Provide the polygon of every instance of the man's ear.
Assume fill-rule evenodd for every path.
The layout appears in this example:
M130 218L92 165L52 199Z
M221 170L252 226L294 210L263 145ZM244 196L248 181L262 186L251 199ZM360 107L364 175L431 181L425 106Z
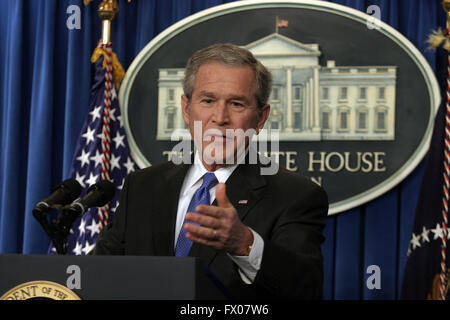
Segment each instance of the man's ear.
M190 120L189 113L189 101L188 97L184 94L181 96L181 100L182 112L183 118L186 125L187 126L189 126L189 118Z
M257 125L256 130L258 134L263 127L264 127L265 123L268 118L270 114L270 106L269 104L265 104L259 113Z

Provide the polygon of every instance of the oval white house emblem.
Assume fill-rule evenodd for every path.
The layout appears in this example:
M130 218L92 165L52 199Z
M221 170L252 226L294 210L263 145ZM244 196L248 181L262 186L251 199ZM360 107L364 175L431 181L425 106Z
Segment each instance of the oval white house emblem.
M402 35L393 28L380 21L373 27L368 27L372 17L357 10L323 1L240 1L211 8L193 15L171 26L151 41L134 60L127 72L121 87L120 98L123 120L129 140L132 156L141 168L169 160L177 141L170 141L174 131L188 133L181 114L182 80L187 59L197 50L219 42L230 42L250 50L273 74L273 86L270 98L271 112L264 129L278 132L279 144L275 157L281 166L301 173L322 185L329 195L330 205L329 214L335 214L363 204L383 194L401 182L420 162L428 149L435 114L440 101L439 87L433 71L421 53Z

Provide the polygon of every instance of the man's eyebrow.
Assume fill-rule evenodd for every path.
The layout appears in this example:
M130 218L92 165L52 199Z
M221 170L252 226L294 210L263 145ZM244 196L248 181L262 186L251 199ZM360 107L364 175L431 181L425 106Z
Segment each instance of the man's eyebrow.
M236 95L232 95L228 97L228 99L233 100L246 100L248 99L244 96Z
M231 95L227 97L228 102L229 101L236 100L245 102L246 103L250 103L246 96L236 95ZM200 97L206 97L215 98L216 96L213 92L207 91L200 91L198 95Z
M206 91L200 91L199 94L199 96L213 97L216 95L212 92Z

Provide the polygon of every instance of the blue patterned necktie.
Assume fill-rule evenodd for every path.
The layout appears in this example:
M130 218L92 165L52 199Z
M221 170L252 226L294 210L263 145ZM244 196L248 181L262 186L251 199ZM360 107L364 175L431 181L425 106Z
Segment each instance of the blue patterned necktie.
M197 190L192 198L187 210L187 212L195 212L195 208L199 205L210 205L210 195L209 193L210 189L217 185L218 181L216 177L213 172L207 172L203 177L203 182L199 189ZM192 245L192 241L186 238L186 230L182 227L179 234L176 245L175 250L175 256L184 257L188 255Z

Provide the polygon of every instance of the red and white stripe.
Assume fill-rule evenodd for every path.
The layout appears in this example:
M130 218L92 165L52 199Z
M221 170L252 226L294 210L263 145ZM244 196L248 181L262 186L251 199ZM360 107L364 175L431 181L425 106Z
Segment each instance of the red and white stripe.
M111 144L110 127L111 101L113 85L112 49L111 43L105 44L107 45L101 44L100 46L106 53L105 87L104 96L104 100L103 127L102 150L102 155L101 180L110 180L110 160L111 156L110 152ZM100 231L108 223L109 213L109 205L100 208L99 214L100 224Z

